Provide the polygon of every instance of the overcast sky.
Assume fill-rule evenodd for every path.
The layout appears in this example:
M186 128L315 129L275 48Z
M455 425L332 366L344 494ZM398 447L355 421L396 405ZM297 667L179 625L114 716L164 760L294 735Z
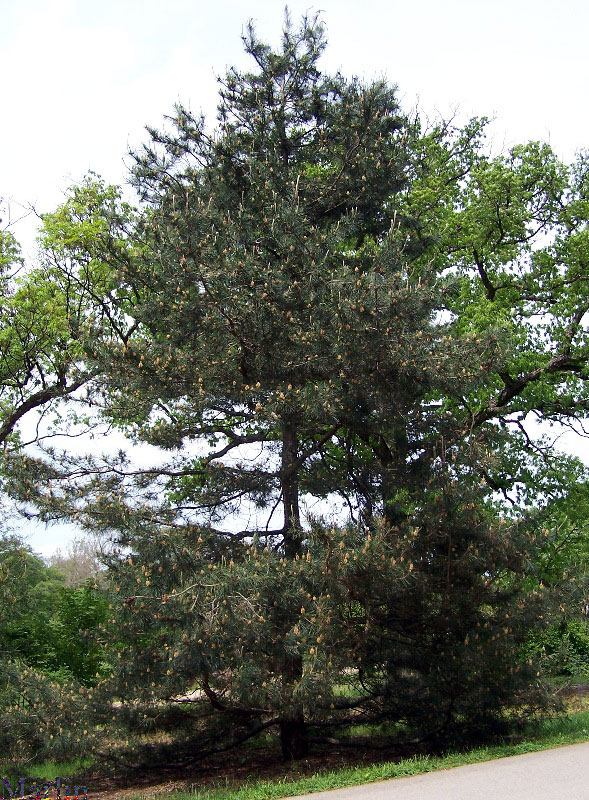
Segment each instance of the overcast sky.
M66 188L92 169L114 184L125 181L128 148L145 141L144 126L157 124L177 100L212 119L216 109L216 77L232 65L247 66L240 39L246 21L252 17L262 38L278 43L285 5L271 0L216 0L0 0L0 55L2 70L0 145L0 194L14 219L30 204L42 213L60 203ZM458 114L460 120L477 114L493 117L493 146L496 151L521 140L547 139L562 159L569 160L588 143L589 3L585 0L492 0L414 0L410 3L379 0L321 0L314 7L310 0L293 0L288 4L295 23L304 12L321 10L329 43L323 62L323 69L366 78L385 77L399 86L399 97L407 111L417 106L429 116ZM33 545L48 554L64 540L61 532L34 535ZM30 251L33 237L31 218L14 229Z

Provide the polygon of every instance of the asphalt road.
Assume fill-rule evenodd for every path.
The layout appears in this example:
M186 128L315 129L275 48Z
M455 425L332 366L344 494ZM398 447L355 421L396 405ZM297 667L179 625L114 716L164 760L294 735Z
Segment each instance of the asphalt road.
M316 793L296 798L296 800L399 800L479 800L589 800L589 742L544 751L515 756L413 776Z

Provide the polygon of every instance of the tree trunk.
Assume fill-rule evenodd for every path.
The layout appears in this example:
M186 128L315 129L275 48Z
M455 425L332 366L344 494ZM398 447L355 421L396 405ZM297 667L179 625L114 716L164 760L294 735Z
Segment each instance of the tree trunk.
M284 525L283 530L285 555L289 558L294 558L302 553L300 538L300 527L299 496L297 474L295 467L298 455L298 443L296 430L292 424L285 422L283 428L282 456L281 471L281 481L284 515Z
M285 557L292 559L302 554L298 479L296 465L298 454L298 442L296 429L292 423L285 422L283 428L281 479L284 519L283 535ZM284 717L280 723L280 737L283 761L291 761L303 758L308 752L307 727L302 706L293 704L292 708L286 708ZM303 667L301 654L286 660L282 668L282 677L285 685L293 687L301 679Z
M380 461L381 467L381 483L380 488L383 516L388 525L392 528L403 523L407 517L406 513L394 499L399 483L399 476L402 470L406 470L406 456L408 451L406 435L401 431L395 439L395 447L393 452L382 435L373 440L365 433L360 433L359 438L368 444Z
M307 726L302 716L292 719L285 719L280 722L280 738L283 761L291 761L300 759L304 757L308 754L308 747Z

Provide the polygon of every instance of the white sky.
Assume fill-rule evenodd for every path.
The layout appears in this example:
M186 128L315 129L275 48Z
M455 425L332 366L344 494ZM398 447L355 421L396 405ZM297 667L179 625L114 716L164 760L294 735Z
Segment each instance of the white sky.
M247 66L240 38L246 20L253 18L262 37L278 43L285 3L268 0L207 0L0 0L0 64L2 76L0 142L0 197L9 202L13 219L32 203L38 211L48 211L62 200L64 190L91 169L115 184L125 180L126 150L145 140L144 125L158 123L179 99L193 110L214 118L216 102L216 77L230 65ZM562 159L571 160L577 150L588 146L589 4L586 0L498 0L415 0L410 2L333 0L291 0L289 7L295 24L304 12L321 9L330 44L322 62L325 71L372 78L384 76L399 86L399 95L407 111L417 104L426 114L448 116L458 109L459 120L480 114L496 118L492 129L494 149L530 139L548 140ZM39 551L50 553L68 537L58 528L33 535L32 543ZM14 228L29 250L33 232L32 219Z

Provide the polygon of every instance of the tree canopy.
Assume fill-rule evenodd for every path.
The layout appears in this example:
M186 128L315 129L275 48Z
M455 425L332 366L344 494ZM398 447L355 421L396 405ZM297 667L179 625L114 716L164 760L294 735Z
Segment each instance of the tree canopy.
M107 720L113 696L124 704L120 719L135 732L167 726L182 730L187 753L202 754L242 741L268 728L278 728L285 759L305 755L309 730L317 735L364 721L396 721L408 734L437 739L476 728L482 718L501 725L508 707L531 711L545 704L535 661L521 656L528 630L546 625L562 600L567 575L542 574L539 563L559 534L548 504L564 499L572 482L584 497L586 468L532 432L533 419L579 428L587 408L587 248L588 172L584 155L569 168L545 144L531 143L492 157L484 143L486 120L426 126L401 111L394 86L321 74L318 63L326 41L318 18L305 18L297 29L287 20L279 50L262 43L250 25L243 42L254 63L253 72L230 70L222 80L216 130L181 106L135 155L131 178L140 202L135 210L92 175L58 210L43 219L44 272L67 311L60 325L76 343L69 369L83 376L86 393L75 397L134 441L160 449L153 465L137 465L124 453L107 457L23 452L16 441L5 458L5 488L22 501L36 505L44 519L67 518L113 536L119 548L108 559L120 602L115 620L121 667L99 687Z

